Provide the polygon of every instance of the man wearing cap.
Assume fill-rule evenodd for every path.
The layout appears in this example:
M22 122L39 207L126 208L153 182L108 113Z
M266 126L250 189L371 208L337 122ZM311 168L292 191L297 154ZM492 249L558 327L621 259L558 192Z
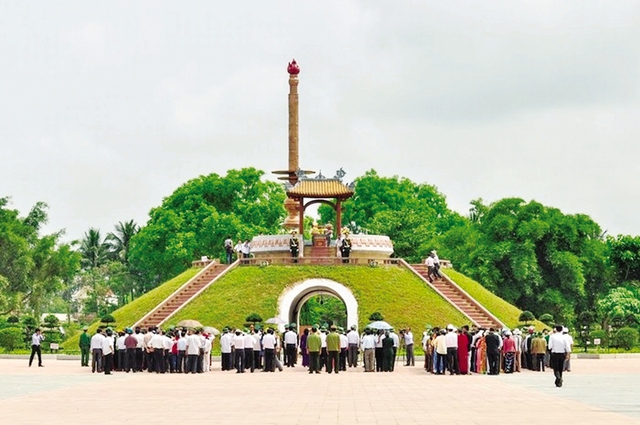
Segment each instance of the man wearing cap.
M388 337L392 338L393 343L392 344L392 349L390 363L389 362L390 371L393 371L395 366L395 361L399 347L399 343L400 343L399 337L395 332L393 328L392 327L388 333ZM383 346L384 348L384 343Z
M124 363L124 369L128 374L132 368L134 373L136 372L136 355L137 339L133 335L132 329L128 328L126 330L127 337L126 335L124 342L126 355L126 360Z
M430 254L425 260L425 264L427 267L427 278L429 282L433 282L434 281L435 271L435 265L434 261L433 254Z
M126 350L125 341L126 337L124 331L119 331L118 334L115 345L116 349L116 355L114 356L115 362L116 360L115 369L117 371L122 371L126 369Z
M440 262L436 250L431 251L431 253L433 259L435 276L438 278L442 278L442 275L439 270L440 270Z
M241 330L236 328L235 335L232 339L232 343L234 347L235 353L235 357L236 373L244 373L245 365L245 357L244 359L245 351L244 353L245 338Z
M568 329L567 327L563 327L563 335L567 342L568 352L570 354L566 356L563 367L563 371L569 372L571 371L570 356L574 343L572 336L568 333Z
M534 370L544 372L545 370L544 358L546 350L547 344L541 333L537 332L534 336L532 342L532 346L531 350L534 363Z
M458 359L458 337L453 326L450 323L447 327L448 332L445 337L446 344L447 348L447 366L448 370L451 375L459 374Z
M338 375L340 366L339 364L340 342L340 338L337 332L337 327L333 324L331 327L331 332L326 336L327 351L328 357L326 370L329 374L333 371Z
M285 362L287 367L294 367L297 359L298 335L294 330L294 326L287 326L287 330L284 334L285 354Z
M568 339L563 334L563 325L557 325L554 329L554 333L549 338L548 347L551 353L551 366L554 370L555 382L556 387L562 387L563 383L562 373L565 360L568 354L569 356L571 351Z
M504 354L504 372L508 374L513 373L514 369L515 354L516 350L515 343L511 331L505 331L505 337L503 341L503 345L502 350Z
M220 338L221 358L221 371L227 371L231 370L232 366L232 334L229 333L229 330L226 326L223 330L223 334Z
M81 367L89 367L89 356L91 344L91 338L87 332L89 327L83 327L83 332L80 337L79 343L79 347L81 352Z
M111 371L113 366L114 346L114 342L112 330L108 327L106 331L106 336L102 340L102 349L103 363L104 375L111 375Z
M311 333L308 335L307 340L306 348L309 356L309 374L315 373L318 374L320 373L320 369L319 358L322 342L320 337L318 333L318 330L314 325L311 329Z
M521 366L522 344L522 340L521 333L520 329L515 328L513 332L513 338L516 346L515 361L515 371L517 372L521 372Z

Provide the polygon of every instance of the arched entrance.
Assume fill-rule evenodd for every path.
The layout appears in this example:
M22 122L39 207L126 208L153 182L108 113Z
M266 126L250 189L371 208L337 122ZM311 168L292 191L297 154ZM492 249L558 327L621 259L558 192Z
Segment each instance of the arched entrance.
M345 305L347 313L347 327L358 326L358 303L350 289L339 283L328 279L316 278L306 280L297 284L292 287L287 289L281 294L278 304L278 317L282 323L295 323L299 325L300 308L312 297L321 293L330 294L340 299ZM284 331L284 324L279 324L280 331Z

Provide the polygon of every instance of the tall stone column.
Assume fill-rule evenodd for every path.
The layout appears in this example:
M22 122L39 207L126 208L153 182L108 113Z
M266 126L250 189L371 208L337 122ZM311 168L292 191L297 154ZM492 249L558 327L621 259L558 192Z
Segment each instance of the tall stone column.
M291 185L295 185L298 179L296 173L299 168L299 137L298 124L299 120L298 109L298 76L300 69L295 60L288 64L289 84L290 89L288 97L289 124L288 131L288 180ZM291 198L287 198L284 203L285 208L288 214L284 222L284 227L289 230L299 229L299 220L301 206L299 202Z

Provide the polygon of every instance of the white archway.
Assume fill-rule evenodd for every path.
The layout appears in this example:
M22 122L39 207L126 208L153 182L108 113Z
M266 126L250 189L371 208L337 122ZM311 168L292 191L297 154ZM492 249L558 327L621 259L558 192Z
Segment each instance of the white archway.
M327 293L335 296L345 303L347 314L347 327L358 326L358 303L350 289L339 283L328 279L314 278L298 283L284 291L279 298L278 305L278 317L282 323L289 323L294 321L298 324L300 307L311 297L320 293ZM279 324L280 331L284 331L284 324Z

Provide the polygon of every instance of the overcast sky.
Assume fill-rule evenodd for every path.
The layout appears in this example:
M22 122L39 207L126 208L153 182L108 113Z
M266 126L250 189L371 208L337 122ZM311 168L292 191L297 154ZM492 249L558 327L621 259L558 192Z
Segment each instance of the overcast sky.
M24 215L37 200L49 203L50 222L45 231L67 230L66 240L80 238L90 226L109 232L118 221L147 222L148 212L183 183L200 175L251 166L268 172L287 168L287 63L294 57L300 65L300 161L302 168L318 170L329 176L343 166L348 182L372 168L385 176L397 175L437 186L454 209L466 215L472 199L482 198L487 202L514 196L560 208L565 213L587 213L611 234L640 234L640 1L347 1L312 2L167 2L160 1L2 2L0 10L0 197L11 196L12 206Z

